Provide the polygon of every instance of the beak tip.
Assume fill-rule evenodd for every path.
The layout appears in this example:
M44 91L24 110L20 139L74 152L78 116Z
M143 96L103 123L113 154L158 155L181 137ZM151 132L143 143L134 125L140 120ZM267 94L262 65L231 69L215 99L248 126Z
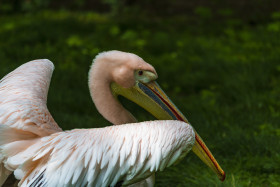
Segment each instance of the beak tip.
M224 172L220 179L222 182L225 180L226 176L225 172Z

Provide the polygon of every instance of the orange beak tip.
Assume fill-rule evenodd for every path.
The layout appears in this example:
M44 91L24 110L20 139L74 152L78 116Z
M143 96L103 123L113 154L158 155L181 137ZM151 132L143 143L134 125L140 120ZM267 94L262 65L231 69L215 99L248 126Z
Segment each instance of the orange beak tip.
M220 179L222 182L225 180L226 176L225 171Z

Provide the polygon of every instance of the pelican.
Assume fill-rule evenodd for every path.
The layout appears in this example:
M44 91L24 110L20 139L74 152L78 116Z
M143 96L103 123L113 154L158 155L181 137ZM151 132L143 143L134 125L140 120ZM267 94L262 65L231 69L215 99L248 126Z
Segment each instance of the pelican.
M100 114L114 125L105 128L85 129L76 129L68 131L62 131L53 118L47 108L47 96L54 65L48 60L35 60L22 65L4 77L0 82L0 187L12 172L19 181L19 186L48 186L52 187L73 186L122 186L134 185L153 186L155 172L160 171L181 159L191 150L218 175L219 179L223 181L225 177L225 173L215 159L201 138L188 122L186 118L172 102L156 82L157 74L153 67L135 54L118 51L109 51L98 54L94 60L89 72L89 87L91 96L96 107ZM129 99L145 109L160 121L150 121L138 123L134 116L119 103L118 99L119 95Z

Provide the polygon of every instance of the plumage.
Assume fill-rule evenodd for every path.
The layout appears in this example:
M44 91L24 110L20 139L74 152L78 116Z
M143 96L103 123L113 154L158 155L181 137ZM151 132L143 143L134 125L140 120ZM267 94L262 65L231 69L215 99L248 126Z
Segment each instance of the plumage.
M54 69L53 64L48 60L36 60L25 64L19 67L14 71L5 76L0 82L0 123L7 125L14 128L30 132L40 136L43 136L51 134L55 132L61 131L61 129L56 123L49 112L46 105L47 99L47 95L52 73Z
M149 111L159 119L174 119L174 115L181 119L185 119L178 110L159 87L150 88L157 76L153 67L141 58L133 54L116 51L110 51L98 55L95 59L89 73L89 85L92 98L99 112L108 120L117 126L92 129L76 129L69 131L62 131L47 109L47 95L54 66L49 60L37 60L26 63L4 77L0 82L0 186L4 183L7 177L13 172L16 178L20 181L19 185L25 187L47 186L51 187L60 186L101 186L136 185L153 186L154 180L154 173L162 170L181 158L197 144L197 134L188 123L174 120L163 120L137 123L136 119L117 101L117 95L122 95L142 106ZM218 175L222 175L219 165L213 169Z

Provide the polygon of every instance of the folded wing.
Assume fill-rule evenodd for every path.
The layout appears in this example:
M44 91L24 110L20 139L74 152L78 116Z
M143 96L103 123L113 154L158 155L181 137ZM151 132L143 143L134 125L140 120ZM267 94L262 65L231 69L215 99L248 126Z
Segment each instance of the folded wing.
M194 143L194 132L191 126L185 123L177 121L155 121L151 122L146 122L122 125L90 130L81 129L57 133L42 139L35 144L33 150L37 149L35 155L27 161L20 167L15 172L21 180L21 186L57 186L61 187L66 186L114 186L119 182L123 182L124 185L135 183L146 178L155 172L163 169L186 154L192 147Z

